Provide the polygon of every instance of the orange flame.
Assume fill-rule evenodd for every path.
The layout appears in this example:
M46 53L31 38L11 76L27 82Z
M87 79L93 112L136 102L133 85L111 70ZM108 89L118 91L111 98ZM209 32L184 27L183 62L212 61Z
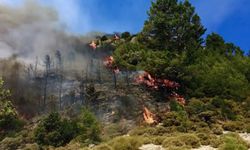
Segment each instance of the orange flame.
M143 114L144 119L146 123L151 125L152 124L156 123L157 122L154 118L155 115L151 112L149 110L147 107L142 108L144 109Z
M116 74L120 73L120 71L118 67L116 65L113 70L114 73Z
M110 57L106 57L104 60L104 62L103 62L106 67L110 69L116 74L118 74L120 71L118 67L117 66L113 66L114 62L114 60L113 56L108 56Z
M178 83L165 79L154 79L148 72L145 72L134 79L137 81L135 82L139 84L144 84L151 88L156 89L158 89L160 87L174 88L178 89L180 85Z
M111 56L105 58L103 63L104 63L105 66L109 68L112 67L112 66L114 62L114 58Z
M96 41L92 41L89 45L92 49L96 49L97 47L96 43L94 42Z
M186 101L184 97L179 95L180 94L178 94L174 92L172 95L172 96L180 105L184 106L186 103Z
M119 40L121 38L119 36L115 34L114 36L114 40Z

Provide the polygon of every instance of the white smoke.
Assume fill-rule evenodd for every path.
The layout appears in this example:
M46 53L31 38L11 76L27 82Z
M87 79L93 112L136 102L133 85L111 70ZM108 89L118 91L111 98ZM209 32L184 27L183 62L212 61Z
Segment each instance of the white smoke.
M65 25L61 23L61 22L55 9L44 5L42 5L38 2L33 0L27 0L17 5L7 5L5 1L0 1L0 58L6 58L16 54L19 60L25 61L26 63L30 63L35 62L36 57L40 58L41 63L47 53L54 56L56 50L60 50L63 58L64 56L66 61L69 54L76 53L74 48L75 48L76 41L82 43L82 44L87 42L91 39L82 38L72 35L68 32L66 32ZM83 56L75 55L75 62L80 63L84 63L84 59ZM84 50L84 47L81 48Z

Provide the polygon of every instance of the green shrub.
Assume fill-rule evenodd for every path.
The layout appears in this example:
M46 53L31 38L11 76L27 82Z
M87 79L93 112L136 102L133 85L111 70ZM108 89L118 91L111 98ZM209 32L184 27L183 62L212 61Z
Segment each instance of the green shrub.
M164 116L163 125L165 127L176 126L180 126L185 119L186 121L186 115L185 117L182 113L176 112L170 112L165 115L167 116Z
M18 137L14 138L12 137L10 138L8 137L6 138L0 142L0 149L3 150L13 150L18 149L19 146L23 143L22 138L23 137Z
M170 128L167 128L159 126L160 127L140 127L136 128L129 132L130 135L141 136L141 135L146 136L161 136L172 132Z
M162 144L163 144L163 147L167 148L167 147L171 145L171 146L180 147L186 146L194 148L198 148L200 145L200 139L194 134L182 134L180 135L175 136L171 137L168 137L164 140Z
M80 127L80 137L79 135L77 139L78 139L82 142L93 143L102 141L101 140L100 136L101 132L101 128L99 123L93 114L87 109L83 109L80 116L79 115L78 123Z
M219 146L219 150L248 150L248 146L246 142L242 139L238 136L240 135L234 134L227 134L223 136L222 139L224 143L223 144Z
M221 108L225 106L225 102L224 99L223 99L219 97L214 97L211 101L211 103L214 107L219 108Z
M210 143L210 134L204 133L198 133L197 136L199 138L202 145L209 145Z
M232 131L233 132L238 131L242 131L244 128L244 123L243 122L235 121L227 121L229 122L225 122L223 125L223 129L227 131Z
M7 136L9 136L13 134L21 129L25 123L25 122L18 117L18 114L10 99L11 95L9 90L4 89L3 85L4 83L0 77L0 140Z
M215 125L217 124L213 125L212 125L211 129L214 134L219 135L223 134L223 128L219 125Z
M93 150L113 150L113 148L106 144L101 144L101 145L94 147Z
M156 145L162 145L163 141L167 138L164 136L158 136L153 138L153 143Z
M108 40L107 35L106 37L105 35L101 37L101 41L105 41Z
M118 137L109 142L108 141L108 145L109 145L115 150L135 150L142 146L143 144L147 144L150 143L150 140L147 138L139 136L138 137L136 136L131 137L129 136L124 136L122 137Z
M56 147L65 145L66 144L72 140L79 132L79 130L76 123L66 120L65 118L63 121L58 113L51 113L50 115L40 122L38 126L35 130L35 139L38 144L45 145L51 145Z
M197 114L197 115L202 112L205 111L205 105L202 101L198 99L193 98L191 99L190 100L188 104L185 108L188 114L193 115Z
M172 112L173 111L179 112L184 110L183 106L182 106L175 100L171 100L169 105Z
M185 146L185 142L181 140L177 137L169 137L165 138L165 139L162 144L164 148L165 147L166 148L170 146L179 147Z
M211 146L215 148L218 148L223 142L223 140L222 139L217 137L218 136L214 136L212 137L211 137L209 141Z
M226 106L224 107L222 107L221 110L222 116L226 119L232 120L236 120L236 115L230 107Z
M250 133L250 124L247 124L246 127L246 132L249 133Z
M26 150L40 150L41 149L38 144L34 143L35 144L27 144L21 149Z
M125 39L129 39L131 36L132 35L128 32L124 32L121 34L121 38Z
M198 116L201 120L209 124L217 122L216 121L216 117L215 119L216 113L217 112L211 111L207 111L200 113Z

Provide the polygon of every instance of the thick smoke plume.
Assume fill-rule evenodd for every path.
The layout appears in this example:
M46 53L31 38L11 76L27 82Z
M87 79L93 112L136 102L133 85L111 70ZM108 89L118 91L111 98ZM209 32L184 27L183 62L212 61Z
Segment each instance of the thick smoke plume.
M82 66L84 62L83 56L76 55L75 47L77 47L76 45L80 43L83 45L90 39L85 38L81 38L71 35L63 29L66 27L60 23L57 13L54 9L49 7L43 6L37 2L29 0L30 1L25 1L22 5L18 6L5 6L0 4L0 58L6 58L15 55L19 58L18 59L23 61L27 64L28 63L34 63L37 56L42 64L45 54L54 55L57 50L60 50L62 54L62 57L65 56L64 60L65 62L70 59L72 59L72 55L74 55L75 62L80 62ZM80 60L78 60L78 56Z

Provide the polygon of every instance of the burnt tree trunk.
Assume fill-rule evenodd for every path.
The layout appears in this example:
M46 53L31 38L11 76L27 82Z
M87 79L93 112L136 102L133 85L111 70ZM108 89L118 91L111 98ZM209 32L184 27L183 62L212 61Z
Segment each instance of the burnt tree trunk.
M43 106L44 104L43 108L45 112L46 109L46 105L47 95L47 90L48 80L50 69L51 63L51 59L49 55L46 55L45 58L45 62L44 60L45 66L45 77L44 92Z
M101 65L100 61L98 61L98 65L97 74L97 81L100 83L98 84L102 84L101 70Z
M128 69L126 69L126 73L125 78L127 85L128 87L129 85L129 73Z
M117 77L115 71L113 71L113 75L114 87L116 90L117 86Z

